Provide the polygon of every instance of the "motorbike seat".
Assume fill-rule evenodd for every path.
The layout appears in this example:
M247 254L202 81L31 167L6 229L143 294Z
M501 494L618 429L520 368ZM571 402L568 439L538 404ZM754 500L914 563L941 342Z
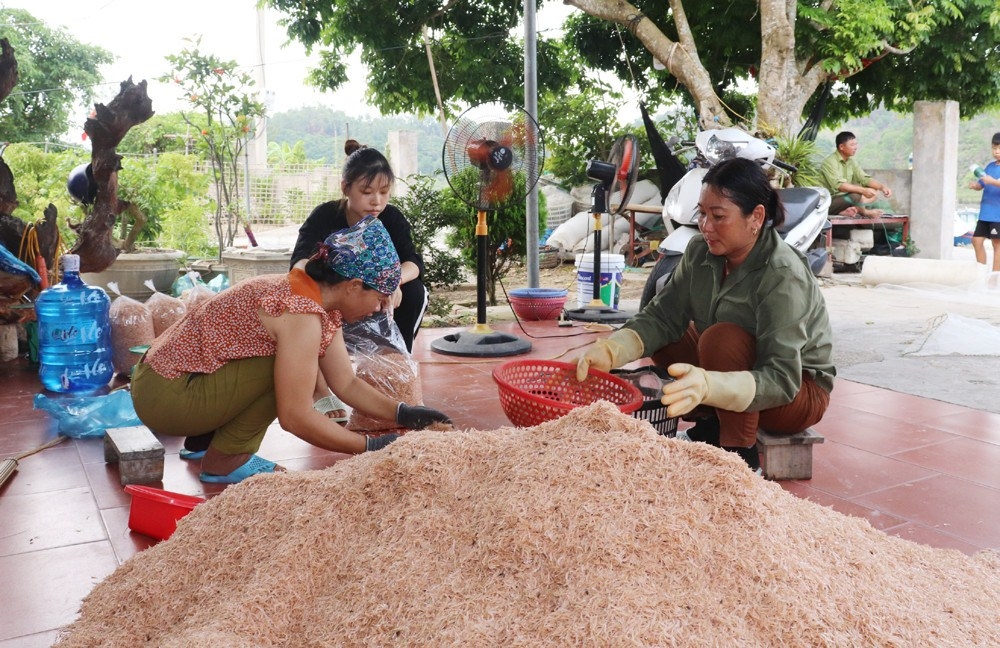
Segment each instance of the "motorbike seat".
M785 222L776 230L783 236L791 230L818 207L822 195L814 189L807 187L791 187L778 190L786 212Z

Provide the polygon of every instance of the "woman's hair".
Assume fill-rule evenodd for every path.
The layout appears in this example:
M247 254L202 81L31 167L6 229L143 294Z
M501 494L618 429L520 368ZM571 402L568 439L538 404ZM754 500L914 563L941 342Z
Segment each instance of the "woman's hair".
M309 277L318 282L333 285L349 280L349 278L340 274L328 266L325 260L315 255L306 262L304 270Z
M703 184L713 187L738 206L744 215L748 216L757 205L763 205L765 212L764 224L777 228L783 224L785 219L785 210L777 190L772 186L760 165L756 162L742 158L733 158L722 162L710 168L703 179Z
M377 150L361 144L353 139L348 139L345 143L344 150L347 156L342 173L342 180L348 188L358 181L367 186L380 176L387 178L390 183L394 182L395 178L392 168L385 156Z

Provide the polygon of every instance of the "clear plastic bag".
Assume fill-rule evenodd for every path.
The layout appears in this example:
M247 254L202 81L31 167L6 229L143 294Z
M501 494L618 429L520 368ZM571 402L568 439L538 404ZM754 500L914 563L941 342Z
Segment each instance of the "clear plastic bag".
M40 393L35 395L33 404L35 409L46 411L57 420L60 434L73 438L96 438L103 437L107 428L127 427L142 425L135 411L130 392L124 389L119 389L104 395L94 396L74 396L50 397Z
M157 337L174 323L183 317L186 312L186 305L180 298L171 296L161 292L156 291L155 287L151 281L146 281L146 285L153 290L153 294L144 302L151 314L153 323L154 337Z
M356 323L344 325L343 332L348 352L354 357L357 376L387 396L411 405L422 405L422 391L418 373L418 365L407 350L401 333L389 311L384 311ZM397 422L372 418L354 410L346 427L359 432L380 431L397 428Z
M119 374L128 375L139 360L142 354L131 351L137 347L148 347L155 338L153 315L145 304L127 296L121 295L116 284L112 282L107 285L110 290L118 295L110 305L109 318L111 326L112 360L115 372Z

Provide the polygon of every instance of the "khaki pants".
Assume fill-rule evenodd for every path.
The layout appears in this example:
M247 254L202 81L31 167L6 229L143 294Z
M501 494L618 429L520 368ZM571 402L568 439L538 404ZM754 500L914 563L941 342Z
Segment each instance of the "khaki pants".
M212 374L186 374L174 379L163 378L143 362L136 365L131 383L133 402L140 420L155 433L171 436L192 436L215 432L211 445L224 454L255 453L259 448L267 429L277 416L274 382L274 357L262 357L231 361Z
M802 431L821 420L829 404L830 396L810 378L803 375L800 389L791 403L771 409L754 412L732 412L716 408L720 424L720 442L723 447L750 447L755 443L758 427L769 432L793 434ZM740 371L753 369L756 359L756 341L749 333L733 323L717 323L699 335L692 324L681 339L657 351L652 357L656 364L665 367L675 362L687 363L712 371Z

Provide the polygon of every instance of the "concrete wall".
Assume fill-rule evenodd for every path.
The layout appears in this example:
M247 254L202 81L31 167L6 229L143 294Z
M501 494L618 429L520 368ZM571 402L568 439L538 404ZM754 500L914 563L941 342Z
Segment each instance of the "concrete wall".
M405 193L407 188L405 180L410 176L418 173L417 148L417 133L412 131L390 131L388 138L388 147L387 155L397 180L395 192L401 194Z

